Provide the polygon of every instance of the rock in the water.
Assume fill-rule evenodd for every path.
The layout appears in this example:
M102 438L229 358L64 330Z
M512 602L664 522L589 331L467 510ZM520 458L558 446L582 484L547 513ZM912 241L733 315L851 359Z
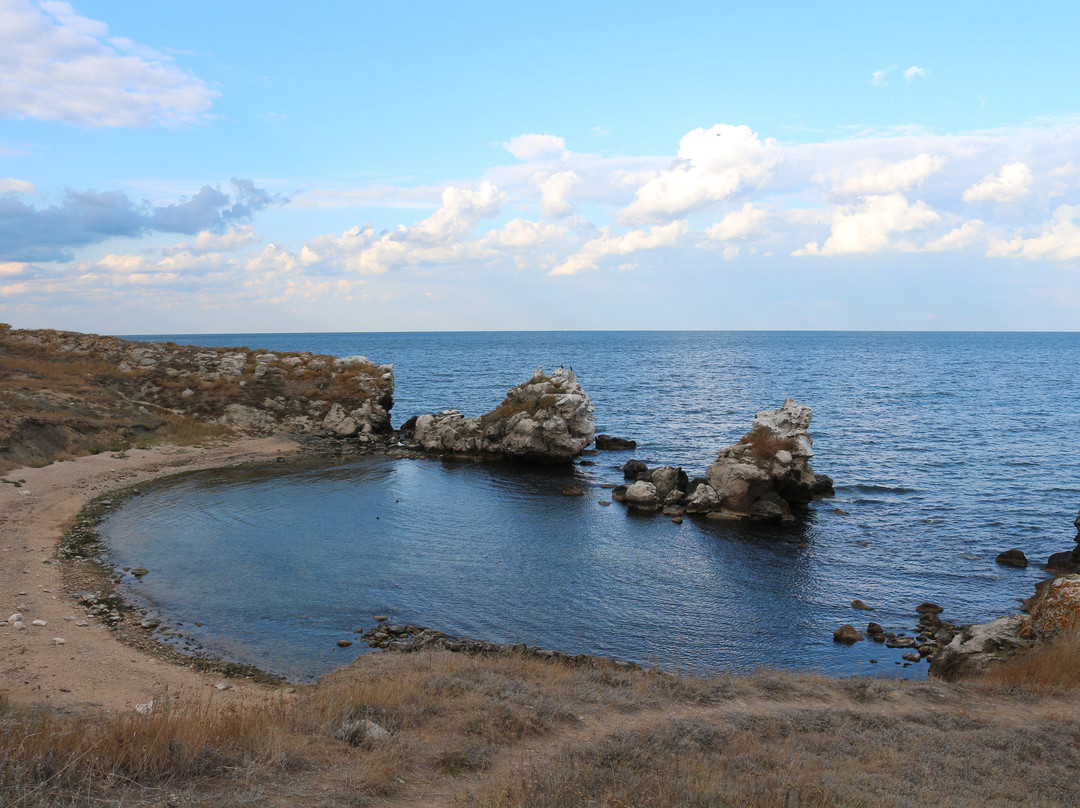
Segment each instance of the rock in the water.
M915 607L915 611L920 614L939 614L944 611L943 607L930 602L924 602Z
M1013 548L998 554L995 559L997 563L1002 565L1020 568L1025 568L1028 564L1028 560L1022 550Z
M857 599L851 602L851 606L856 609L868 611L873 611L873 607L869 606L861 600Z
M577 486L569 485L562 488L562 493L564 496L575 497L579 497L583 495L583 489Z
M684 506L688 513L706 513L720 510L720 498L716 491L707 483L700 483L692 489L685 499Z
M642 510L657 510L660 506L660 501L656 487L651 482L637 481L628 487L624 495L625 501L629 506Z
M651 470L650 481L655 487L658 500L663 501L671 491L679 490L685 490L688 481L687 476L681 469L669 466L661 466Z
M418 416L411 437L421 449L430 453L495 457L551 462L566 462L578 455L594 440L592 403L571 370L560 368L548 375L540 368L529 381L511 389L500 406L480 418L467 418L458 410L447 410L434 415Z
M851 644L866 639L859 631L849 624L845 624L834 631L833 638L834 642L846 644Z
M622 468L625 479L636 479L639 474L644 473L648 473L648 466L643 461L636 459L630 459Z
M621 438L604 434L596 435L595 442L596 449L613 451L632 450L637 448L637 443L633 440Z
M832 481L824 475L816 475L808 463L813 454L812 439L807 431L811 416L811 409L788 398L779 409L759 412L755 417L751 431L738 443L721 449L716 460L707 470L707 482L719 497L723 508L762 519L790 519L792 505L802 505L818 497L831 495Z

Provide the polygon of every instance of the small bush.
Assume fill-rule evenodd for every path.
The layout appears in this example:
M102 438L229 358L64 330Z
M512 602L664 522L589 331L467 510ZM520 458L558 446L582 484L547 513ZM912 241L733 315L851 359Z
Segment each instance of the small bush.
M752 430L740 439L739 444L749 444L756 458L764 462L771 462L778 451L783 450L791 452L796 448L794 441L789 438L782 438L769 428L757 424Z
M1039 645L1028 652L1014 657L992 667L983 677L982 682L990 688L1011 691L1032 692L1045 695L1068 692L1080 688L1080 634L1072 631L1054 641Z

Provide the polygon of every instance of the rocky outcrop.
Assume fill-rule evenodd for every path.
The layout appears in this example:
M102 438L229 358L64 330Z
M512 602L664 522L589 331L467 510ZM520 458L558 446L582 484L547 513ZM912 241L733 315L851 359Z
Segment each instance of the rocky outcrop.
M1080 574L1070 574L1036 584L1036 595L1025 603L1031 613L998 618L988 624L965 626L952 642L931 659L930 674L946 679L957 679L986 672L993 666L1019 653L1024 653L1041 643L1051 642L1065 634L1076 631L1080 624Z
M224 424L237 431L254 434L286 433L361 443L392 432L389 413L393 405L394 381L393 366L376 364L361 356L337 357L298 353L275 353L245 348L210 348L125 340L114 337L50 330L23 330L0 327L0 369L7 372L5 409L0 414L0 445L26 444L26 452L12 451L12 462L40 461L80 450L78 438L63 441L63 446L49 446L65 436L66 424L73 435L89 436L85 444L121 445L179 417ZM43 413L49 424L37 425ZM104 431L108 440L96 436Z
M754 419L751 431L738 443L721 449L716 460L707 471L707 484L712 487L724 509L762 519L791 519L791 506L805 504L816 498L832 495L832 480L826 476L815 474L809 463L814 454L808 429L812 415L811 408L787 398L779 409L759 412Z
M457 409L419 416L401 429L406 442L428 453L458 456L503 458L547 462L566 462L579 454L594 440L593 405L572 370L561 368L548 375L540 367L528 381L511 389L500 406L479 418L467 418Z
M635 482L612 497L639 510L681 509L680 513L705 514L717 518L776 520L792 519L792 506L802 506L816 498L833 495L832 480L825 475L816 474L808 463L813 454L811 435L807 432L812 413L810 408L787 399L781 408L757 413L751 430L739 443L722 448L704 477L691 480L681 468L662 466L651 469L640 459L631 459L622 466L624 477Z
M1048 571L1056 573L1080 573L1080 513L1073 522L1078 532L1075 540L1078 545L1071 550L1051 555L1045 568Z

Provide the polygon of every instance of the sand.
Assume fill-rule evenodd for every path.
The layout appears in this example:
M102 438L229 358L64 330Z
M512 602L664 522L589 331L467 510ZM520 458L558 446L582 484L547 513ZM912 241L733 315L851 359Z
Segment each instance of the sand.
M0 622L15 612L24 614L25 631L0 624L0 690L11 703L49 705L61 710L93 708L122 712L166 694L205 692L226 700L260 692L261 686L242 680L231 680L229 691L218 691L215 685L223 681L220 675L197 672L184 665L170 664L120 642L109 629L87 616L86 610L63 590L62 569L56 553L63 529L89 499L107 492L176 472L266 460L298 454L302 447L288 438L239 439L210 448L157 447L145 450L129 450L123 455L105 453L52 464L41 468L19 468L0 476L8 480L26 480L22 487L0 483ZM46 627L31 625L34 620L46 620ZM77 626L79 620L88 620L89 626Z

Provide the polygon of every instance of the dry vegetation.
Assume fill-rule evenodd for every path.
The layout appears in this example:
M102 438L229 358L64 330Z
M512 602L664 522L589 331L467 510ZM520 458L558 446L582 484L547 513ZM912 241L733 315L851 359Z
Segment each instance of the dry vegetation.
M795 448L794 441L788 438L782 438L766 426L756 425L752 430L740 439L739 444L749 444L755 457L759 460L767 463L772 461L778 451L782 450L791 451Z
M576 665L516 655L468 656L441 651L368 656L313 687L267 689L264 696L226 706L218 701L158 697L152 715L70 716L9 709L0 718L0 793L5 805L381 805L466 805L481 808L595 806L656 808L727 805L824 806L937 805L1075 805L1075 773L1080 767L1080 722L1073 670L1046 695L1046 681L1029 688L1014 677L1006 689L998 681L954 684L828 678L763 671L746 677L683 678L598 664ZM337 737L343 724L369 718L391 732L390 739L351 744Z

